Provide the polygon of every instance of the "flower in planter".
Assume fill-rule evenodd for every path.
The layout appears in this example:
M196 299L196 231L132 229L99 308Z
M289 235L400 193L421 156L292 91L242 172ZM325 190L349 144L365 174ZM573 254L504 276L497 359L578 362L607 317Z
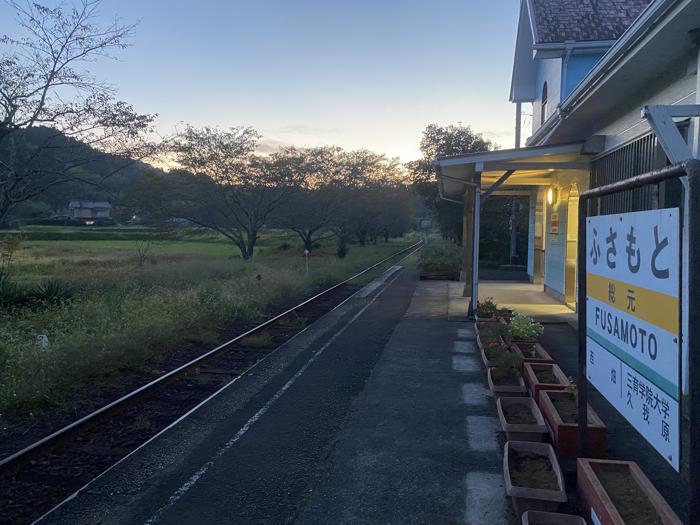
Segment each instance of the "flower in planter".
M513 340L532 341L537 340L543 333L544 329L541 323L536 322L530 317L516 312L507 326L507 333Z
M488 318L495 317L497 314L499 309L498 308L492 297L488 297L481 301L477 301L477 305L476 312L477 316L481 318Z

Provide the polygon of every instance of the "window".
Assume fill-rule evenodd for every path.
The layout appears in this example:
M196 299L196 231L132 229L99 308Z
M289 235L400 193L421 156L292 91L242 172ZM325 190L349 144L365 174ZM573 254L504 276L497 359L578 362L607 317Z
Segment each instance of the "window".
M547 100L548 96L547 89L547 83L545 82L542 88L541 105L541 119L540 124L542 124L546 121L547 115Z

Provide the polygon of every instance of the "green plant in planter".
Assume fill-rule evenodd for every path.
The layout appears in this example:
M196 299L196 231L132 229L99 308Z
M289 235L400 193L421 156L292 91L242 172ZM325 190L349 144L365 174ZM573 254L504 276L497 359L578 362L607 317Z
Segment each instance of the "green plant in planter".
M435 244L429 245L422 250L420 256L418 265L422 271L429 272L459 272L461 263L461 252L459 247L454 244L442 243L444 244Z
M514 340L529 341L534 341L541 336L544 330L542 324L536 322L530 317L516 312L507 326L508 335Z
M499 310L497 304L494 302L492 297L488 297L481 301L477 301L477 305L476 312L477 316L481 318L488 318L495 317L498 313Z
M497 381L504 380L508 378L517 377L518 374L523 361L521 357L513 352L507 350L499 353L494 359L494 366L491 371L492 378Z
M506 336L507 331L507 327L505 324L498 322L487 322L479 325L479 331L481 339L484 344L488 344L494 342L498 342L500 337Z

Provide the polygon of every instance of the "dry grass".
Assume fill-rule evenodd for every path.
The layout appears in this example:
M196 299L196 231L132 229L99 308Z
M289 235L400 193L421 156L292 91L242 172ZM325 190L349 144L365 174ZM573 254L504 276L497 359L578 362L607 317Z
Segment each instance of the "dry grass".
M406 239L364 247L353 246L347 258L321 257L311 259L310 273L306 275L304 261L296 249L282 251L279 247L281 235L272 234L251 263L244 263L229 244L222 241L195 242L188 240L159 241L143 267L138 266L134 241L84 240L28 241L18 256L12 275L18 282L29 285L49 278L62 280L75 287L76 297L71 303L39 309L29 308L13 311L0 311L0 430L5 421L30 414L68 401L75 390L118 370L143 368L151 358L175 348L185 340L198 340L214 344L217 334L226 324L239 319L259 319L267 306L311 288L337 282L355 271L396 251L409 243ZM51 346L47 351L36 346L37 335L47 335ZM287 237L287 241L297 247L295 239Z

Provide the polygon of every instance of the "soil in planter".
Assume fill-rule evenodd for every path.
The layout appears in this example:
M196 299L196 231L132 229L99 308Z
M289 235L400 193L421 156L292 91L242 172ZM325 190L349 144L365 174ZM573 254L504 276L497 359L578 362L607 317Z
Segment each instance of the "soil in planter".
M529 424L533 425L538 422L532 413L530 407L526 404L517 403L517 404L502 405L505 419L508 424Z
M494 385L503 386L517 386L520 384L519 380L520 376L519 372L515 369L509 368L493 368L491 374L491 379Z
M550 490L559 490L558 480L551 463L547 457L525 452L520 452L509 449L509 462L511 482L514 486Z
M578 411L577 400L572 394L566 393L553 395L549 393L550 400L564 423L574 424L578 423Z
M531 525L559 525L559 522L552 519L540 518L535 518L534 522L533 520L534 519L530 518L529 523Z
M553 369L550 367L533 367L533 370L539 382L545 384L560 384L560 382L556 375L553 373Z
M630 475L628 469L623 466L599 464L591 463L592 468L620 514L624 522L637 525L663 525L662 521L644 493Z

